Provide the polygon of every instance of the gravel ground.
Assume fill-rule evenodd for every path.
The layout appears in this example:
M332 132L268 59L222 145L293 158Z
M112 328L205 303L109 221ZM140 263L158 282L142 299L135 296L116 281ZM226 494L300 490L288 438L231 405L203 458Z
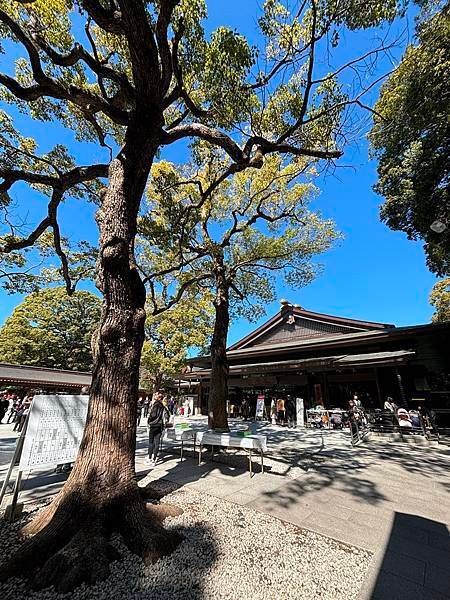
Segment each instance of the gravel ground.
M154 482L154 487L168 493L163 501L180 506L184 511L182 515L165 520L166 527L180 531L185 539L173 554L160 560L154 565L147 567L124 547L119 537L114 539L114 544L122 554L123 559L112 564L110 579L90 587L82 586L71 594L57 594L51 588L37 593L27 589L25 581L14 579L0 585L0 597L4 600L97 600L253 600L349 600L356 598L366 574L371 557L370 553L345 545L263 514L205 494L182 488L176 490L167 482ZM38 507L34 505L19 523L9 524L0 519L0 546L4 558L18 546L18 531Z

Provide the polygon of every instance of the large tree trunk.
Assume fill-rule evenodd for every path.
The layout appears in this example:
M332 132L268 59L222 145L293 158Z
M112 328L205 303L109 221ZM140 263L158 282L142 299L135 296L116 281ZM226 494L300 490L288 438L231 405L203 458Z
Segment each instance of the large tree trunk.
M210 389L208 407L208 424L210 429L228 431L227 411L228 389L228 377L229 369L226 351L227 339L230 319L229 314L229 288L224 268L222 263L218 268L216 274L216 296L214 301L215 311L215 322L213 335L210 348L211 358L211 372Z
M2 576L24 573L23 564L27 565L26 572L30 573L37 568L35 583L42 587L54 584L61 591L69 590L83 581L92 582L109 574L109 562L114 556L107 538L113 530L121 532L128 546L147 560L154 560L173 549L179 540L169 536L160 523L147 512L135 479L136 411L138 393L140 356L144 338L145 304L145 288L134 265L134 241L139 206L156 148L151 143L152 135L142 136L142 126L139 122L135 128L129 127L124 147L110 167L109 180L97 217L100 233L97 285L104 295L101 323L93 339L94 365L87 421L78 457L66 484L51 504L26 527L24 533L32 536L8 564L3 565Z

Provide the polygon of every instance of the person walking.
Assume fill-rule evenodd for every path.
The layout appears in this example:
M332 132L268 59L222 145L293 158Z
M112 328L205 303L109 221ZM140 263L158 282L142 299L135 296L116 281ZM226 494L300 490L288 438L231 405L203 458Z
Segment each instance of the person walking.
M8 396L6 395L5 395L0 398L0 423L1 423L7 412L9 408L10 401Z
M137 411L136 415L137 421L137 427L139 427L143 409L144 405L144 401L142 397L141 396L138 400L137 405Z
M144 419L148 418L148 414L149 410L150 400L148 396L146 396L144 400L143 414L144 418Z
M23 428L30 410L31 402L32 398L28 397L24 400L24 401L21 408L22 408L20 417L16 423L17 427L16 426L12 429L15 431L21 432Z
M149 437L148 458L151 466L155 466L157 459L161 437L164 427L165 422L169 420L170 415L168 410L163 403L164 395L162 391L158 391L154 394L152 403L149 411L148 422Z
M11 403L8 415L7 424L8 424L12 421L14 422L16 415L17 410L19 406L20 401L18 397L16 397L18 396L12 397Z
M16 408L15 415L13 431L18 431L21 419L25 409L25 404L23 400L22 402L18 404Z

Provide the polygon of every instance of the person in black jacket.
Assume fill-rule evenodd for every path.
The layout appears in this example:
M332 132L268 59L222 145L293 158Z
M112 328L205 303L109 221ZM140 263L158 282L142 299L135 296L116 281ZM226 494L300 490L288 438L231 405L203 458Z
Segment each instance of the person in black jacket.
M152 403L150 407L148 418L149 438L148 459L150 462L151 466L155 466L157 459L161 437L165 423L170 417L168 410L163 404L163 399L164 395L160 390L154 394Z

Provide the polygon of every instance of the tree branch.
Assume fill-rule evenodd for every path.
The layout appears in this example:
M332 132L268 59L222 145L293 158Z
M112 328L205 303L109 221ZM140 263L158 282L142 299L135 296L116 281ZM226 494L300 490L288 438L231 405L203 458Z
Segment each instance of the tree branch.
M242 161L243 157L242 151L231 137L217 129L198 123L191 123L189 124L181 125L174 127L169 131L162 131L161 142L164 145L168 145L178 140L188 137L197 137L222 148L230 157L233 161L238 162Z
M307 81L300 111L299 117L293 125L287 129L285 133L278 138L277 142L282 143L292 135L301 125L308 108L310 92L313 86L313 74L315 59L316 30L317 24L317 9L315 0L311 0L312 6L312 13L311 38L307 75Z
M169 24L174 10L181 0L166 0L160 3L160 10L157 21L155 30L161 63L161 94L164 96L168 90L172 79L173 71L173 58L170 49L167 36Z
M190 287L196 283L199 283L208 279L213 279L212 274L204 274L192 278L184 282L178 289L177 293L172 297L170 301L163 306L158 306L153 280L148 282L150 286L151 294L151 300L153 307L151 314L154 316L158 315L168 310L180 301L184 294Z
M62 190L54 188L51 200L48 206L48 217L52 227L55 252L60 257L63 278L65 282L67 294L72 295L75 290L75 286L72 284L69 267L67 256L62 247L61 242L60 228L57 219L57 210L64 194Z
M81 5L95 22L100 27L107 32L117 34L123 34L124 32L120 13L121 12L107 9L97 0L79 0Z
M92 113L102 112L109 117L116 123L124 125L128 123L128 112L117 108L100 96L87 89L83 89L74 85L66 85L51 78L43 70L39 54L38 48L27 32L6 13L0 9L0 21L8 27L15 37L24 47L28 55L32 71L36 84L31 86L25 87L21 85L13 78L0 72L0 84L2 84L19 99L26 101L33 101L45 96L68 101Z
M64 193L72 187L84 182L99 178L103 178L108 176L108 164L95 164L97 165L79 166L57 176L53 176L29 172L24 170L0 168L0 178L4 179L0 186L0 192L7 192L13 184L19 181L24 181L31 184L48 186L61 193L58 204ZM48 205L48 214L39 224L27 238L18 240L12 239L4 244L1 248L1 252L8 253L31 246L44 232L52 223L52 218L50 214L57 199L52 197Z

